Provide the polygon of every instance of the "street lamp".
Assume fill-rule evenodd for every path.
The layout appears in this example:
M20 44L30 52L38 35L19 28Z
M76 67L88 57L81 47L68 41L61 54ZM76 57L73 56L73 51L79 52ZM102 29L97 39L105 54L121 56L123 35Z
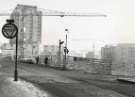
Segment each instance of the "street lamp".
M66 34L65 44L64 51L65 55L64 56L64 61L63 70L67 69L66 68L67 60L67 55L69 51L68 52L67 46L67 32ZM68 32L68 29L65 29L65 31Z

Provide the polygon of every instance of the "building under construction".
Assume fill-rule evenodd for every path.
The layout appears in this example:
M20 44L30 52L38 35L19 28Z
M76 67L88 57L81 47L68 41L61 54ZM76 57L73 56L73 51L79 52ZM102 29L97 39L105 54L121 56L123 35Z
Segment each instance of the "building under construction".
M39 51L39 46L41 42L41 30L42 22L41 24L42 18L42 12L37 10L37 7L35 6L24 5L20 5L18 4L11 14L11 19L14 19L14 23L17 25L18 29L18 55L23 58L24 57L30 57L37 56ZM16 42L16 40L15 39L11 39L10 42L11 45L14 46Z

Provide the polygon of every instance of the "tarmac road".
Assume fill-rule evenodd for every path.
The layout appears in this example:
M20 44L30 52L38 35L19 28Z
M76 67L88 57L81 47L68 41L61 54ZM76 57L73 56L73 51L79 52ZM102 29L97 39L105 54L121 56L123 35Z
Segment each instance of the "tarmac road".
M89 85L94 85L101 88L114 91L118 93L122 94L129 97L135 97L135 84L133 83L124 82L118 81L104 81L98 80L84 79L75 79Z
M56 76L58 73L58 75L62 75L62 76L66 77L68 75L68 79L69 78L74 80L77 81L79 81L79 85L80 83L82 84L86 84L84 85L88 86L86 85L99 87L106 90L116 91L115 92L119 93L128 97L135 97L135 84L130 83L126 83L117 81L108 81L103 79L99 80L95 77L95 80L94 78L91 74L92 78L92 80L89 75L88 78L80 78L79 75L77 80L77 75L74 79L71 75L71 73L75 73L73 71L67 71L67 72L63 71L56 70L50 69L46 69L42 68L42 70L39 66L40 70L40 72L48 74L50 73L50 75L55 74L54 76ZM52 86L52 84L48 85L50 84L46 84L42 83L44 82L40 83L39 82L37 83L43 86ZM56 84L54 85L58 88L55 89L56 88L52 88L56 91L60 86L65 87L62 85L58 85L58 82L56 86ZM28 68L24 66L24 67L21 68L25 68L24 69L29 71L33 69L29 68ZM71 80L70 80L72 84L74 82ZM69 74L69 75L68 74L68 72L71 72ZM82 87L81 85L78 87ZM49 89L51 88L47 88L45 89ZM83 75L82 73L81 77ZM69 77L71 76L72 77L71 78ZM71 94L70 97L72 97ZM67 97L69 97L68 95ZM85 76L85 73L84 74ZM64 75L65 73L65 76Z
M97 76L102 76L100 75L96 76L96 75L89 74L72 71L64 71L56 70L48 68L44 68L43 66L32 65L28 64L18 64L18 66L19 76L24 79L35 84L42 89L46 90L50 92L58 97L135 97L135 84L119 82L115 81L109 81L99 78L101 80L98 80ZM13 76L14 70L14 63L6 61L2 62L1 60L0 64L2 64L2 68L0 68L1 73L2 72L6 72L7 75L9 75ZM83 77L84 75L85 77L85 78ZM113 75L112 77L114 77Z

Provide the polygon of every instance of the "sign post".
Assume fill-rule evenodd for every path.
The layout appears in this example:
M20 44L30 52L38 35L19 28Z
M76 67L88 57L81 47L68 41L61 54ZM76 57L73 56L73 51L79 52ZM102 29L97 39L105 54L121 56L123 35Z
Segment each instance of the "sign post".
M16 55L15 66L14 77L14 81L18 81L18 76L17 65L17 61L18 49L18 33L17 31L16 38Z
M15 66L14 77L14 81L18 81L18 75L17 66L17 62L18 48L18 29L16 25L14 24L14 20L10 19L6 21L8 22L2 27L2 32L3 36L9 39L12 39L16 37L16 55Z

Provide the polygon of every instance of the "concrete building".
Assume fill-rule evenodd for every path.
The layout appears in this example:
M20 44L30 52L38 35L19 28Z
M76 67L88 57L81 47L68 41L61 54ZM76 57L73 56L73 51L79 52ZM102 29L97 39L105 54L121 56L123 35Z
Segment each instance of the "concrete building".
M75 50L70 50L68 54L70 56L83 57L83 54L79 52L73 51Z
M43 52L44 55L57 55L58 51L59 47L58 49L58 46L54 45L44 45Z
M112 72L113 74L124 75L128 75L130 76L135 75L135 44L118 44L115 48L113 61L112 64L113 64L112 67Z
M47 56L49 64L52 65L60 65L56 63L58 63L58 55L59 47L56 45L44 45L43 50L43 51L40 55L40 63L44 64L44 60ZM61 61L63 60L63 56L64 52L63 47L61 47ZM62 63L64 62L60 62Z
M128 64L126 65L131 64L135 64L135 44L119 44L115 47L114 52L115 52L114 55L113 64Z
M14 60L15 56L15 47L10 45L9 43L5 43L1 45L1 48L0 46L2 56L9 57L13 60Z
M101 59L104 60L110 61L112 63L113 58L114 50L115 47L113 46L105 45L105 46L101 48Z
M103 59L111 60L112 66L112 74L119 75L135 75L135 68L134 70L135 64L135 44L125 43L126 44L122 43L124 44L119 44L115 46L109 46L111 47L106 46L102 48L101 52L102 58Z
M41 17L42 12L37 10L37 7L35 6L23 5L19 5L19 3L13 11L10 17L12 18L10 19L14 19L14 23L17 25L18 29L18 40L19 46L20 50L19 48L19 52L22 58L23 57L25 56L23 55L29 55L34 56L31 54L33 54L32 52L28 53L27 50L29 50L33 51L34 50L32 49L37 50L35 56L37 56L39 51L38 52L39 46L39 45L41 42L41 28L42 24L41 26L42 15ZM11 45L14 45L15 43L15 39L11 39L10 42ZM25 50L27 53L24 52L24 48Z
M87 58L94 58L94 52L90 51L92 52L87 52L85 56Z
M7 43L5 43L1 45L1 49L2 55L7 56L12 56L15 51L16 50L12 48L14 47L12 47Z
M119 44L115 46L107 46L107 45L101 48L101 57L102 59L111 60L113 64L135 64L135 44Z

